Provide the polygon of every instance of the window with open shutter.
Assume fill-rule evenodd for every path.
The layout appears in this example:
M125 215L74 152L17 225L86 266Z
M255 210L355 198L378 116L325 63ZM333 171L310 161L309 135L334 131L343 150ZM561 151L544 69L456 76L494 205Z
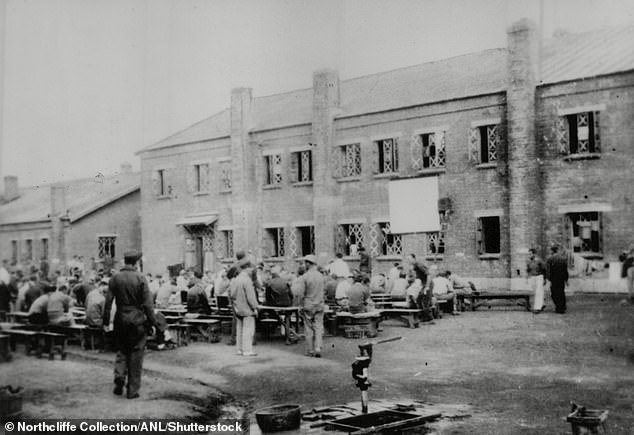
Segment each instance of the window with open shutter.
M491 125L486 127L487 137L486 149L487 151L487 162L493 162L497 161L497 157L499 145L499 130L497 125Z
M556 134L559 153L563 155L576 156L580 158L596 158L601 148L599 121L599 111L582 112L570 114L558 117L556 121Z
M599 153L601 148L601 144L599 132L599 111L595 111L596 112L593 112L594 142L594 151L595 153Z
M287 243L287 249L288 255L292 258L296 258L300 256L300 248L298 245L298 232L296 228L292 227L289 227L286 229L287 233L286 237Z
M435 155L431 159L431 163L432 167L440 168L444 168L446 165L445 137L445 131L440 131L435 134Z
M556 122L556 126L558 150L560 154L565 155L569 153L569 146L568 125L568 121L565 115L557 118Z
M423 152L422 135L414 135L412 138L410 153L411 162L413 170L419 170L423 168Z

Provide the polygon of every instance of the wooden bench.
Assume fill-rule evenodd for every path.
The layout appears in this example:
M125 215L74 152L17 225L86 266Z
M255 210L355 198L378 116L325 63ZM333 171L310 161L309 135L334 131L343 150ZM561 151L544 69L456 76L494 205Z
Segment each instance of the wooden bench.
M534 294L531 292L501 291L497 292L489 291L484 291L480 292L475 292L464 297L469 299L471 303L471 310L474 311L480 306L487 305L486 301L495 300L522 300L517 304L524 306L527 311L530 311L530 297Z
M190 324L168 324L167 329L172 337L174 341L177 346L184 346L188 345L191 338L190 329Z
M340 311L335 314L337 321L337 328L344 331L344 336L351 338L372 338L378 336L378 329L382 314L380 311L375 311L353 314L349 312Z
M18 342L22 342L25 346L25 352L28 356L32 352L38 353L40 345L38 336L38 332L26 330L18 329L5 330L5 334L9 335L9 342L10 348L14 353L16 350Z
M189 319L185 318L182 322L190 326L190 333L192 338L201 338L209 343L216 343L220 341L221 329L220 320L212 319Z
M420 322L421 309L398 308L382 309L380 314L385 318L396 318L399 320L403 321L411 328L416 328L419 326Z
M90 333L93 328L91 328L86 325L81 324L73 325L55 325L49 324L45 329L49 332L65 335L68 343L73 342L79 344L82 349L87 348L87 343ZM91 338L91 343L95 343L92 340Z
M65 351L67 339L66 335L57 333L47 332L39 332L38 334L39 348L37 354L38 358L42 356L43 353L48 355L49 359L53 361L55 353L59 354L62 360L66 360L66 351Z

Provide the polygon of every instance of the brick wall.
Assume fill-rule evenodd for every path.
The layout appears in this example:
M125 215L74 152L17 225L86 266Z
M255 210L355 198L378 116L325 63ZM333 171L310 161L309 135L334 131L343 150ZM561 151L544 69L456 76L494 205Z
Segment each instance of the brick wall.
M388 178L373 174L373 149L377 138L397 137L399 149L399 177L438 176L440 198L451 198L452 207L448 217L445 255L426 259L484 286L521 287L524 279L508 280L524 273L527 249L535 245L543 256L550 241L562 241L564 206L598 204L602 205L604 261L613 261L623 249L634 243L632 194L634 151L632 144L634 111L634 75L630 73L547 86L537 86L535 27L524 21L509 29L509 86L507 91L357 116L341 116L337 74L327 69L313 74L313 123L263 131L249 131L252 100L249 88L231 91L231 137L143 153L142 158L142 224L146 267L157 273L169 264L183 261L186 230L174 223L188 213L213 210L219 217L216 227L231 226L235 229L235 249L251 250L257 257L263 253L264 225L294 226L297 222L314 223L316 230L316 253L330 258L335 254L334 235L336 226L343 218L375 223L388 217ZM604 104L601 114L601 153L598 159L565 161L558 153L555 122L561 108ZM218 194L218 177L210 195L198 197L182 193L188 161L199 158L215 158L231 156L234 186L230 194ZM425 129L445 130L447 165L443 171L418 171L412 161L413 137ZM469 159L469 130L482 120L500 119L497 165L478 165ZM476 219L489 213L500 215L501 255L484 258L476 253ZM354 142L361 143L362 173L356 180L334 179L332 152L336 145ZM311 146L313 162L313 182L295 185L289 182L291 152L299 147ZM151 193L151 172L160 166L172 165L175 195L159 200ZM265 186L265 154L282 154L284 180L276 187ZM404 234L403 254L412 252L424 258L426 237L422 234ZM386 272L396 257L373 258L374 270ZM293 259L285 258L285 264L293 268ZM412 192L412 201L425 200ZM356 259L350 259L352 266L357 266Z
M142 246L141 239L140 216L140 192L136 191L119 199L72 223L66 232L66 254L69 259L74 255L83 256L86 261L92 258L98 261L98 236L103 235L116 235L115 250L115 260L122 260L124 252L131 250L141 250Z

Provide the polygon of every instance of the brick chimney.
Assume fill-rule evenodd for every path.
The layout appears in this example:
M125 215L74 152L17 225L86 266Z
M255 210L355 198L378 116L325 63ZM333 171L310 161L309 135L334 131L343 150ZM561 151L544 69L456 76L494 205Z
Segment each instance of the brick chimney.
M539 33L536 25L528 19L522 19L511 26L507 31L508 52L507 75L508 79L507 88L508 185L509 193L508 209L509 217L509 236L514 247L510 255L510 276L515 277L524 270L529 248L542 246L542 237L541 230L543 216L539 213L543 208L542 182L539 161L539 150L536 134L536 87L539 82Z
M250 240L258 240L255 221L256 213L254 206L255 201L251 201L251 196L255 194L255 190L249 187L249 174L253 172L255 166L254 153L249 149L250 139L250 129L252 121L253 100L251 88L233 88L231 92L230 122L231 128L231 172L232 194L232 219L235 226L234 233L234 246L247 247Z
M18 198L19 197L18 180L18 176L4 176L4 201L8 202Z
M340 109L340 83L337 70L323 69L313 72L312 130L313 174L313 203L315 227L316 233L325 235L315 240L315 250L317 254L324 253L331 255L334 251L334 224L338 217L338 211L342 208L339 183L332 176L332 157L335 133L334 120Z

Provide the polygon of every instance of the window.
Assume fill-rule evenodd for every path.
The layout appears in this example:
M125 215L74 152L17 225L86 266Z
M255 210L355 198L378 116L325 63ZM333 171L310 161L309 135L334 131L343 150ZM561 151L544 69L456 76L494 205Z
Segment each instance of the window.
M361 175L361 148L360 143L355 143L336 147L334 155L335 159L332 163L333 171L333 177L338 178L355 177Z
M267 257L285 257L285 241L283 228L279 227L274 228L265 228L264 235L264 255Z
M601 255L602 251L602 230L601 214L598 212L584 212L582 213L570 213L566 215L566 222L568 229L569 248L572 252L577 253L583 256Z
M28 261L34 260L33 259L33 243L32 239L28 239L26 240L25 241L25 248L24 259Z
M469 134L469 159L478 164L495 163L497 159L499 144L499 125L494 124L492 125L484 125L471 128Z
M396 139L391 138L389 139L383 139L374 142L375 146L374 155L375 162L374 163L374 172L380 174L394 173L398 171L398 144Z
M231 191L232 186L231 173L231 161L221 161L220 164L220 168L221 180L220 187L221 191L228 192L226 191Z
M291 183L309 182L312 181L312 153L310 149L305 151L295 152L291 153Z
M48 259L49 254L48 252L49 248L48 243L48 239L44 238L42 239L41 240L41 258L44 259Z
M363 245L365 245L364 240L364 224L360 223L352 223L348 224L342 224L337 226L336 231L336 242L335 246L337 251L345 255L352 256L358 255L358 248Z
M490 254L499 254L501 249L500 246L500 216L485 216L477 219L476 243L478 255L483 256Z
M301 256L309 255L315 253L315 245L314 226L305 226L301 227L297 227L297 231L299 235L298 239L299 243L299 252Z
M154 171L152 175L153 191L156 197L163 197L168 196L172 194L172 186L167 184L167 169L159 169Z
M446 251L446 236L448 225L448 212L444 210L439 211L440 227L441 227L440 231L423 233L425 234L425 255L428 257L435 257L444 255Z
M391 233L390 228L390 223L386 222L382 222L378 224L380 232L380 251L379 249L380 255L402 255L402 236L399 234L395 234Z
M209 192L209 164L204 163L202 164L194 164L189 167L187 175L188 191L195 193L200 193Z
M233 234L233 230L225 230L221 231L223 252L221 254L223 258L232 258L234 255Z
M281 154L271 155L265 156L266 174L266 185L277 185L281 184L282 180L282 158Z
M414 136L412 148L412 165L415 170L445 168L446 164L445 137L445 131L426 133Z
M11 250L12 254L11 255L13 263L17 263L19 259L19 245L17 240L12 240L11 243Z
M102 259L109 258L115 258L115 246L116 236L102 236L98 238L98 257Z
M557 119L557 138L560 153L564 155L572 155L595 154L600 152L599 121L599 111L586 112L562 116Z

